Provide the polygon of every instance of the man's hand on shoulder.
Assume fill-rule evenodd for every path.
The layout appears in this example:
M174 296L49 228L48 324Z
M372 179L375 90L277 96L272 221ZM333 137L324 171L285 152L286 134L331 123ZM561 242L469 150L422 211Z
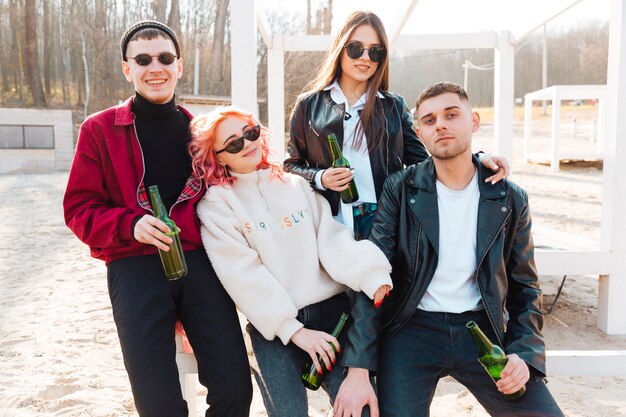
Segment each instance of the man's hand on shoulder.
M369 378L369 370L361 368L349 368L347 378L343 381L334 404L334 417L361 417L361 413L364 406L369 405L371 417L379 417L378 403L377 398Z

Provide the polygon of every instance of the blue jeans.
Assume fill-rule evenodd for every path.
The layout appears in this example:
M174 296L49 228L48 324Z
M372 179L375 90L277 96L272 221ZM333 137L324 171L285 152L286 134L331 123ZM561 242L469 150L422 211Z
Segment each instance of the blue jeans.
M262 394L263 400L269 417L308 417L307 391L300 379L306 363L310 361L310 356L292 343L285 346L278 337L268 342L252 325L248 323L247 327L259 369L253 369L254 375ZM341 314L350 311L351 304L347 295L342 293L324 301L302 308L298 313L297 318L308 329L324 331L330 334L333 330ZM329 395L332 404L348 370L337 365L326 377L322 387ZM364 410L363 417L369 417L369 410ZM339 342L343 345L345 337L340 337ZM342 336L346 334L345 327Z
M377 204L371 203L365 203L353 207L353 227L355 239L356 241L367 239L372 229L377 207Z
M377 379L381 417L427 417L437 384L440 378L450 375L467 388L483 406L491 416L534 416L538 417L563 416L562 412L545 385L543 378L532 375L526 384L527 392L525 397L517 403L505 400L479 362L476 347L465 325L468 320L475 320L490 340L495 341L495 336L484 311L468 312L458 314L448 313L434 313L417 310L410 319L382 348Z

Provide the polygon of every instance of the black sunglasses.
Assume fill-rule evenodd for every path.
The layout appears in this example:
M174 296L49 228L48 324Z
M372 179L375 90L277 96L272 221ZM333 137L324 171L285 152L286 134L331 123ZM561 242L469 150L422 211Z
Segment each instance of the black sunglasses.
M134 57L128 57L128 59L133 59L138 65L143 66L147 66L151 64L154 57L156 57L161 64L166 65L170 65L179 57L169 52L163 52L158 55L140 54Z
M370 60L377 63L382 61L385 56L385 48L382 46L373 46L369 48L365 48L360 42L351 42L343 46L346 50L348 56L352 59L359 59L367 49Z
M252 142L256 141L260 136L260 132L261 130L260 125L256 125L242 134L242 136L232 141L224 148L220 150L215 152L216 155L220 153L225 151L231 154L236 154L240 152L244 147L244 139Z

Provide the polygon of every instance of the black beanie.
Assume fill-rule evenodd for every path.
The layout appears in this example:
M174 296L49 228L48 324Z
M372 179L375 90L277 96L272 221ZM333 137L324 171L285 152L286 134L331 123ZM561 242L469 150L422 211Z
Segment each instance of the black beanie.
M127 61L126 54L127 46L134 34L143 29L150 28L159 30L169 37L174 44L177 57L180 58L181 56L179 43L176 35L172 29L166 25L157 21L151 20L145 20L136 23L129 27L123 35L120 42L121 52L123 61Z

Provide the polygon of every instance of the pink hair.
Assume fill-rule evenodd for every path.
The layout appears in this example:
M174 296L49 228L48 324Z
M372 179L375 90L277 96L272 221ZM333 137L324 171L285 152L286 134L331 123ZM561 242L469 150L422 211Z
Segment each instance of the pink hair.
M190 127L192 138L188 148L192 158L192 167L194 175L202 178L207 186L216 185L227 185L232 184L236 181L235 177L230 176L225 168L221 166L215 154L216 129L227 117L235 117L241 119L251 127L260 125L261 129L260 135L262 156L261 162L257 168L267 166L272 170L271 177L282 179L284 172L281 164L270 159L269 130L253 117L251 113L229 106L218 108L209 113L199 115L192 120Z

